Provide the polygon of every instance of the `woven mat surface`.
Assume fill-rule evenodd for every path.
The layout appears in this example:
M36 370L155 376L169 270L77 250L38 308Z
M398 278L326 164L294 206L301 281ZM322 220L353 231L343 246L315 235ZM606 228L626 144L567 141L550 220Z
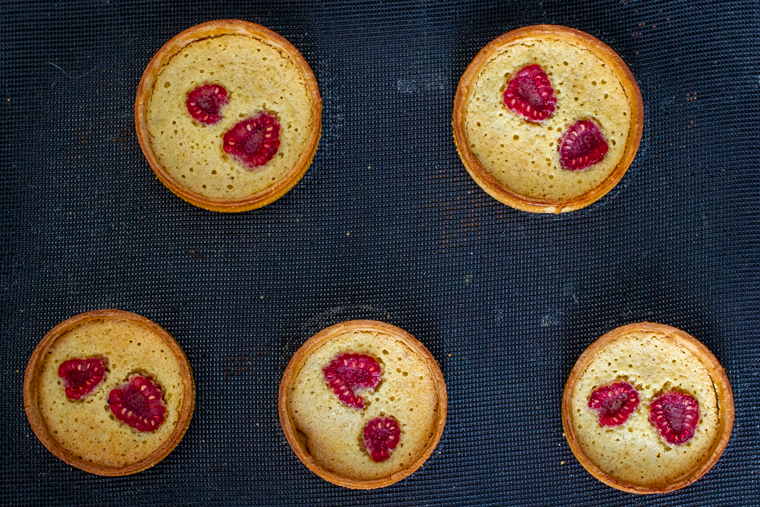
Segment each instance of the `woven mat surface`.
M700 505L719 506L760 505L760 267L758 262L760 138L760 7L756 1L453 1L193 2L86 0L71 2L2 2L0 13L4 49L0 55L0 309L1 416L0 505L236 506L241 505L453 505ZM485 44L508 30L539 23L567 25L597 36L620 54L638 80L646 108L645 130L638 155L618 187L584 211L544 217L513 210L488 197L467 175L453 144L451 121L454 92L466 65ZM150 58L170 37L197 23L226 17L254 21L280 33L300 50L316 74L324 102L323 135L313 165L293 191L261 210L232 215L206 212L175 197L152 175L134 133L133 104L137 84ZM561 431L560 402L565 379L584 348L616 326L644 320L666 323L683 329L704 342L726 368L736 399L736 424L725 455L705 477L682 491L662 496L639 497L615 491L592 478L574 458ZM421 340L438 359L448 385L450 405L446 431L434 455L409 479L374 492L349 491L322 481L299 462L285 440L275 411L279 381L290 356L309 336L329 325L360 317L396 324ZM186 350L197 379L197 407L181 445L156 467L127 478L102 478L68 466L49 453L33 435L22 407L22 380L28 358L47 330L76 313L112 307L139 313L166 328Z

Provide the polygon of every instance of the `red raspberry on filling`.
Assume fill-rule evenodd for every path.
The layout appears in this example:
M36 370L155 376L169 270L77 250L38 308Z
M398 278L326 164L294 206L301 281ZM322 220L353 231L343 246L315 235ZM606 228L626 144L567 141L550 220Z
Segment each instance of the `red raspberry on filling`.
M555 110L555 106L557 101L554 90L550 83L547 75L539 65L533 64L523 68L514 75L509 81L503 95L503 101L507 108L531 122L540 122L552 116Z
M205 84L196 88L189 93L187 98L186 105L189 114L196 120L205 124L212 125L218 122L223 118L220 112L223 106L228 103L228 98L226 89L218 84Z
M276 116L263 112L238 123L224 135L223 144L224 151L238 159L250 169L264 165L272 159L277 152L280 144L279 136L280 126Z

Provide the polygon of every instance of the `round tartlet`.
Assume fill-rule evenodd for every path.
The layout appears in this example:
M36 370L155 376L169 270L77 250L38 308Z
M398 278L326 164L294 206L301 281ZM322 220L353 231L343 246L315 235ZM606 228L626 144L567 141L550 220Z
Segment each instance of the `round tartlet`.
M133 313L116 310L97 310L77 315L57 325L42 339L29 360L24 379L24 406L33 431L46 448L63 461L84 471L105 476L122 476L142 471L158 463L176 447L187 430L194 409L195 389L191 370L185 354L175 340L163 329L152 321ZM154 431L138 431L114 417L109 408L109 392L123 385L136 375L147 377L160 389L166 410L164 422ZM106 376L84 399L72 400L67 397L59 372L60 365L68 360L85 357L105 358Z
M468 66L459 83L454 104L453 125L455 144L466 169L479 186L497 200L519 210L541 213L557 213L577 210L595 202L611 190L622 178L634 158L640 143L643 126L643 103L637 83L623 60L609 47L589 34L561 26L539 25L514 30L499 37L483 48ZM538 64L547 76L556 96L556 108L551 116L540 121L529 121L506 106L503 98L509 80L523 69ZM575 122L588 119L598 125L606 139L608 150L601 161L583 170L569 170L562 167L558 150L563 135Z
M294 355L284 373L279 392L279 417L287 440L299 459L314 473L333 484L354 489L373 489L388 486L409 476L425 462L437 445L443 432L447 413L447 392L443 376L435 359L421 343L402 329L378 321L356 320L338 324L325 329L310 338ZM361 410L342 403L325 381L323 369L338 356L346 353L364 354L376 359L381 369L381 380L374 390L361 393L366 399L366 406ZM374 462L362 442L362 433L368 423L383 417L396 418L401 431L397 446L386 461Z
M315 76L308 64L296 48L280 35L260 25L238 20L219 20L196 25L175 36L158 51L147 66L138 87L135 105L135 121L139 143L151 167L160 181L174 193L191 204L213 211L238 212L259 208L283 196L301 179L313 160L321 133L321 100ZM279 148L271 160L257 167L250 167L223 149L224 135L245 118L253 117L261 113L273 114L279 122ZM220 111L221 119L213 124L207 125L193 118L188 109L188 95L195 89L206 84L221 85L227 92L227 102Z
M619 327L602 336L581 355L568 378L563 397L562 417L565 434L572 451L583 467L597 479L617 489L638 494L664 493L685 487L703 476L719 459L728 442L733 428L734 408L732 391L724 370L712 353L701 343L685 332L666 325L643 322ZM683 442L671 443L652 421L652 405L668 393L677 393L698 402L699 412L693 435ZM625 382L637 390L637 408L619 425L603 426L597 412L589 407L593 392L618 382Z

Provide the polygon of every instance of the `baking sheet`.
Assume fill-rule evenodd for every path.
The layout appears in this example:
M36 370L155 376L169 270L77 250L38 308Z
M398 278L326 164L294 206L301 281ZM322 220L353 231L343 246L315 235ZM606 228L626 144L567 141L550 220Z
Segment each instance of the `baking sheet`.
M454 505L760 505L760 463L758 270L759 18L757 1L724 1L366 2L186 2L89 0L77 2L2 2L0 13L5 48L0 56L0 326L2 359L0 505ZM641 147L628 173L611 193L584 210L556 217L517 212L491 199L469 178L456 153L450 125L455 87L467 64L485 44L508 30L541 22L585 30L614 48L637 76L647 115ZM173 195L153 176L134 134L133 103L138 80L152 55L172 36L193 24L226 17L257 22L283 35L301 51L317 76L324 103L322 141L305 179L279 201L255 211L227 216L194 208ZM704 478L678 493L640 498L614 490L593 479L575 460L561 432L560 401L564 382L578 356L596 338L616 326L644 320L671 324L699 338L722 362L735 389L736 419L733 436L721 460ZM419 338L438 359L450 390L447 428L434 455L410 478L380 491L358 492L338 488L313 475L299 462L285 441L276 414L277 387L288 359L307 338L329 324L367 317L395 324ZM124 478L95 477L62 463L38 442L25 419L21 389L26 362L41 337L57 323L80 312L113 307L139 313L166 328L186 350L198 382L195 416L183 441L167 458L150 470Z

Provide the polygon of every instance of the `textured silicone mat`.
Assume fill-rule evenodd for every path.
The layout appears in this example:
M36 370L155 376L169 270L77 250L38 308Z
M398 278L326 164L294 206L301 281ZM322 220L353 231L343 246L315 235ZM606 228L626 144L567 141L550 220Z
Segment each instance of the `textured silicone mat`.
M760 342L758 240L760 76L760 9L756 1L708 1L378 2L128 2L103 0L69 2L3 2L0 11L4 48L0 56L0 362L3 366L0 394L0 503L10 505L457 505L760 505ZM188 205L158 183L139 149L133 126L133 100L138 81L151 56L173 35L194 24L224 17L258 22L282 34L299 48L316 73L324 101L323 136L312 167L291 193L261 210L233 215L211 213ZM538 23L561 24L589 32L616 49L637 77L645 104L646 124L639 154L619 186L590 208L560 216L538 216L513 210L488 197L467 175L452 144L451 111L456 85L467 64L484 45L507 30ZM644 319L680 327L704 342L725 366L736 397L736 425L725 455L704 478L682 491L658 497L638 497L613 490L592 478L575 460L561 432L560 401L564 382L578 356L595 338L615 327ZM372 318L398 325L420 339L438 359L449 386L449 419L438 449L421 470L395 486L371 492L346 491L317 478L298 461L285 440L276 415L277 384L290 356L310 335L329 325L353 318ZM197 377L197 406L188 433L174 452L151 470L123 478L101 478L69 467L49 453L32 434L22 407L22 376L32 350L50 328L72 315L98 308L117 308L145 315L167 329L185 349Z

